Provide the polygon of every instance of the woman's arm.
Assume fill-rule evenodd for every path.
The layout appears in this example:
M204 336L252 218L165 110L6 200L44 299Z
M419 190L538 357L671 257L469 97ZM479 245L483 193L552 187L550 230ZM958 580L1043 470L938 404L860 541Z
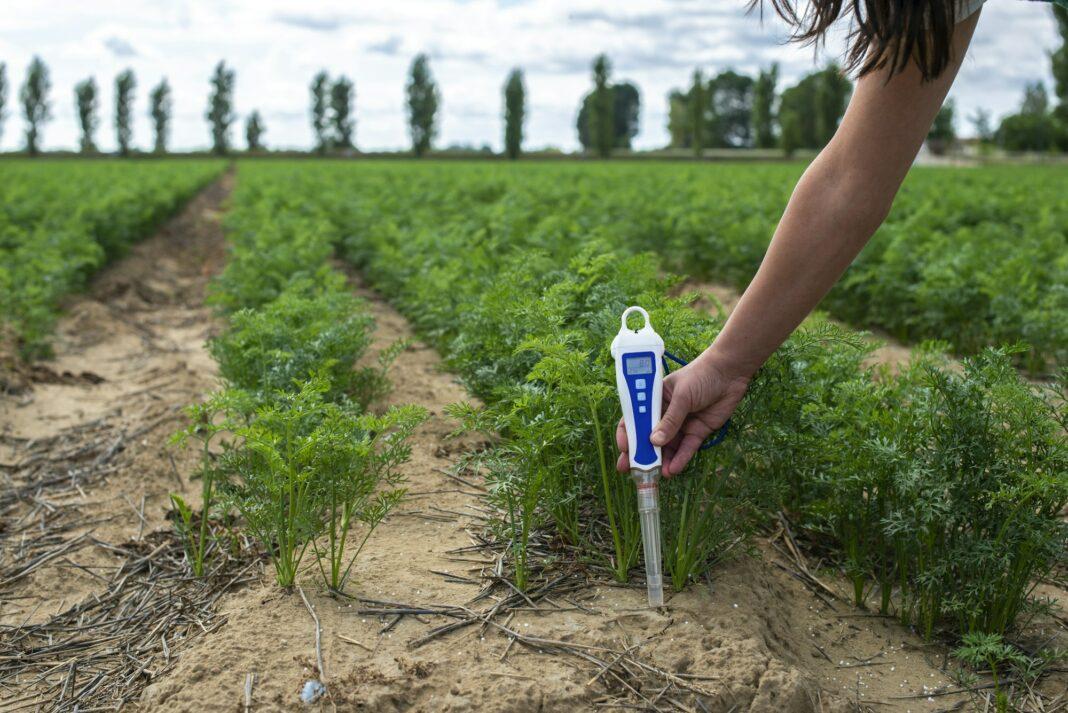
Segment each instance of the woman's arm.
M725 422L743 395L752 376L829 291L887 216L894 198L952 84L976 26L978 13L957 25L953 38L953 60L941 77L924 84L919 69L911 66L887 80L886 69L861 77L837 133L800 178L760 267L714 344L690 364L665 379L665 411L651 441L664 447L664 476L679 473L706 437ZM622 452L618 466L627 469L625 433L620 430L616 436Z

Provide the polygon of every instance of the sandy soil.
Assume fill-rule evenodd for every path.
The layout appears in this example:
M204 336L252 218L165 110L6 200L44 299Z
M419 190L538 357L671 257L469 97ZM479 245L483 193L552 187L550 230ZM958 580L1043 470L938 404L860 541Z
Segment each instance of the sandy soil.
M225 246L219 221L223 203L233 183L229 175L205 190L154 236L134 246L129 255L96 276L87 294L72 297L56 330L55 358L32 366L33 384L22 394L0 398L0 470L8 487L54 478L57 482L39 489L27 502L15 503L0 518L0 569L4 571L38 554L38 546L52 548L59 542L69 542L71 548L3 589L0 595L0 624L39 622L101 589L114 557L89 538L120 544L164 526L169 492L184 492L189 484L178 475L190 472L191 455L168 447L169 437L183 421L182 409L214 386L215 368L204 347L205 339L217 326L204 302L206 283L225 261ZM61 479L70 468L70 482Z

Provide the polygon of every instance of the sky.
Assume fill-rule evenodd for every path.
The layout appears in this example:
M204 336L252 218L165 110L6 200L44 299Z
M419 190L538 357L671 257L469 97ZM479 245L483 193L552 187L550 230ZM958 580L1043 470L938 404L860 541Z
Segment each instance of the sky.
M840 56L844 45L840 33L820 52L784 43L784 27L776 18L746 14L744 0L313 0L297 3L278 0L90 0L0 0L0 62L6 63L10 88L0 150L22 146L23 122L15 101L30 59L37 53L51 69L53 120L43 129L46 149L76 148L78 137L73 95L74 83L93 75L101 89L97 145L103 150L114 149L114 77L126 67L137 73L134 145L151 147L147 93L165 76L173 88L174 115L170 144L176 150L206 148L211 138L204 117L211 69L222 58L237 71L235 102L239 119L231 139L243 146L245 116L259 109L267 126L266 143L271 148L306 148L313 142L308 113L310 78L321 69L353 79L356 89L356 145L362 150L390 150L408 147L403 87L413 56L427 52L442 95L437 146L460 144L502 146L502 86L511 67L524 68L528 100L526 147L578 148L575 121L579 102L590 86L590 63L597 53L606 52L612 60L614 79L637 83L642 95L641 124L635 148L656 148L667 144L667 93L687 84L695 66L710 74L729 68L751 74L773 62L780 62L783 88L819 64ZM982 106L999 118L1017 108L1026 82L1042 80L1052 89L1048 55L1059 43L1048 5L1020 0L988 0L967 59L951 94L958 106L958 131L965 136L972 131L966 117Z

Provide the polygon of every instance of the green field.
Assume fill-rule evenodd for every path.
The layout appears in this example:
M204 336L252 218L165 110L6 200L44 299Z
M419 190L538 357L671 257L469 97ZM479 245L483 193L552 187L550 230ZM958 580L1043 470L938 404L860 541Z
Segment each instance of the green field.
M988 346L1022 341L1029 346L1022 363L1036 374L1068 361L1068 196L1068 167L1000 166L968 169L918 168L912 171L889 218L822 307L833 315L856 326L881 329L903 341L939 340L965 356ZM383 163L351 172L340 165L315 172L336 173L353 194L345 206L357 221L368 203L362 186L394 185L404 194L419 194L440 215L489 229L497 240L538 242L529 229L575 233L575 246L597 237L616 250L653 251L666 269L700 280L744 288L755 272L802 167L795 164L644 164L430 165Z
M373 321L333 260L348 261L432 343L482 406L456 404L452 413L467 429L488 434L496 445L466 457L488 479L496 536L507 543L509 575L519 590L535 586L550 565L530 552L531 538L549 536L593 569L626 582L642 550L631 484L615 473L614 427L619 416L608 346L626 305L645 305L671 351L691 359L713 340L723 322L673 295L684 277L743 288L756 268L801 166L655 163L490 163L367 161L242 161L225 221L232 250L209 296L226 327L209 345L225 388L196 409L184 437L202 443L201 483L205 513L238 520L270 555L279 584L290 586L310 543L328 587L339 591L347 577L345 537L353 522L374 528L403 495L394 469L409 457L404 441L425 415L415 406L384 411L375 404L403 374L385 375L402 342L372 365L352 370L367 350ZM1068 171L1061 167L914 170L890 218L823 307L842 321L881 328L907 340L935 339L968 357L959 371L938 346L924 345L898 374L865 364L873 345L859 333L817 317L791 338L756 376L723 444L700 454L686 472L663 485L664 568L680 590L739 549L749 533L783 512L848 577L857 603L873 605L930 635L946 626L960 633L1009 631L1029 604L1031 585L1063 560L1068 530L1059 514L1068 501L1068 447L1062 397L1026 382L1017 367L1043 372L1065 362L1068 304ZM222 162L61 162L0 164L4 263L0 271L0 306L25 355L41 354L62 300L223 170ZM194 571L205 571L207 523L179 498L173 503ZM327 551L313 544L329 534Z
M316 326L314 317L349 289L329 260L335 254L349 261L435 345L485 407L456 405L454 413L469 429L499 435L496 447L470 457L489 480L498 536L509 543L511 577L521 590L540 580L544 566L527 547L534 534L549 532L594 566L624 582L639 559L640 539L630 482L614 473L614 432L618 412L608 346L625 305L643 304L672 351L691 358L713 339L722 323L670 295L673 266L702 278L742 284L756 264L798 167L742 166L250 162L241 165L228 223L235 250L217 283L215 300L233 320L233 343L277 343L284 323L312 325L273 352L281 364L301 363L321 380L336 362L326 347L340 338L329 319ZM928 637L945 625L962 632L1005 632L1027 606L1032 583L1062 559L1068 531L1058 514L1068 500L1068 448L1059 401L1025 382L1012 364L1016 349L980 347L999 338L963 311L932 306L916 315L903 307L921 291L898 271L900 298L889 304L859 275L866 269L889 273L902 253L929 269L935 243L958 247L943 263L957 266L958 285L972 285L991 315L1010 304L991 292L991 272L1008 271L1005 260L979 261L968 256L985 238L988 256L1029 250L1032 290L1011 290L1016 309L1034 295L1028 314L1040 315L1065 272L1053 245L1065 235L1042 227L1065 224L1064 207L1051 195L1034 215L1021 208L1023 184L1046 191L1065 175L994 170L918 172L898 209L831 306L833 312L893 328L897 319L954 339L961 351L981 350L958 374L935 349L921 349L899 376L863 364L871 347L859 335L819 320L793 337L761 371L735 416L730 437L663 486L665 569L680 590L732 551L731 545L779 511L787 512L809 537L824 544L853 584L855 598L918 627ZM241 422L256 408L294 410L292 390L315 388L334 401L360 393L333 380L264 390L276 367L262 356L256 378L214 406ZM215 349L224 374L239 352ZM981 189L1003 185L1002 194L990 201ZM315 431L317 415L296 432Z
M0 166L0 337L14 341L25 356L47 354L49 337L62 297L84 286L89 276L148 233L223 170L225 164L220 161L46 161L5 160Z

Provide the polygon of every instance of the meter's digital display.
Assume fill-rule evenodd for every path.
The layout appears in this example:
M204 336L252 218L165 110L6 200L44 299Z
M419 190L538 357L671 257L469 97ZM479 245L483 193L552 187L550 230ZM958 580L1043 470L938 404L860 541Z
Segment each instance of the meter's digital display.
M633 357L625 359L625 372L627 376L645 375L653 374L653 359L649 356Z

